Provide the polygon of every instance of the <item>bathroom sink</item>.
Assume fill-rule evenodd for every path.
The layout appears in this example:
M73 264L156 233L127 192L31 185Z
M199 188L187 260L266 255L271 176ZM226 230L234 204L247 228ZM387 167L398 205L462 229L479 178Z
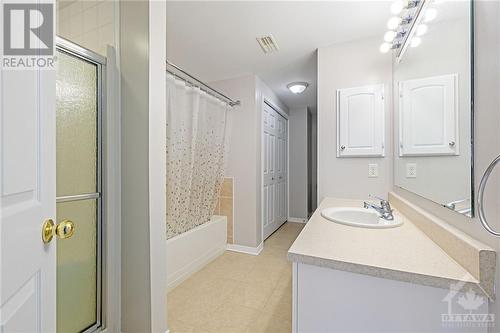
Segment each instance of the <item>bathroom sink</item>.
M391 228L400 226L403 222L398 216L394 216L394 220L386 220L380 217L380 216L375 210L362 208L350 207L339 207L337 208L326 208L321 211L322 216L330 221L342 224L364 228Z

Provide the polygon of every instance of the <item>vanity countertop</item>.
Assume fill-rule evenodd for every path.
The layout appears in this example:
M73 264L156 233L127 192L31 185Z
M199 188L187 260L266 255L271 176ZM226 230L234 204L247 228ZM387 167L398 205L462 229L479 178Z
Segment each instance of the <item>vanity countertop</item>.
M329 221L321 216L321 210L330 207L363 207L363 201L332 198L325 198L319 206L291 247L288 252L288 260L295 262L319 266L378 277L448 289L451 283L463 282L466 286L493 298L489 285L485 286L485 280L472 274L455 260L404 215L399 210L395 209L394 214L403 219L403 225L395 228L381 229L371 229L348 226ZM486 248L487 251L491 250L494 263L495 253L492 249Z

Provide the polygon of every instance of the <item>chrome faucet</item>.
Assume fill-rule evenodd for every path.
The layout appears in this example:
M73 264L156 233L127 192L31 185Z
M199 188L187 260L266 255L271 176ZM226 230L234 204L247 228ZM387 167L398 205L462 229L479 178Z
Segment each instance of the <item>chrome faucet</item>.
M393 220L394 218L393 214L392 213L393 211L390 205L389 201L386 200L382 198L372 195L368 196L371 198L375 198L380 200L380 206L364 201L364 208L368 209L371 208L375 210L380 214L383 219L388 220Z

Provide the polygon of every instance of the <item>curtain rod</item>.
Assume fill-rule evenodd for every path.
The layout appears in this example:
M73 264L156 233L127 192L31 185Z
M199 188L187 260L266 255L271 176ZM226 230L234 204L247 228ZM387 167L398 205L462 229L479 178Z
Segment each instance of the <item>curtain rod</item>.
M199 87L200 89L204 87L206 89L216 94L215 97L222 99L228 103L231 107L236 106L241 104L240 100L235 101L225 95L217 90L209 86L209 85L198 79L181 68L167 60L167 72L171 73L173 75L178 77L191 84L197 85L195 84L197 83L203 87ZM168 69L168 65L169 66L180 72L196 82L191 82L185 78L178 75L171 70Z

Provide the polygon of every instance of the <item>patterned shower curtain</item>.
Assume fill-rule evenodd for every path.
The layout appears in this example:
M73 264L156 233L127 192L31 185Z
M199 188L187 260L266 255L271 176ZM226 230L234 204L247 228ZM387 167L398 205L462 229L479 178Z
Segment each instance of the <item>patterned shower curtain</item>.
M228 111L229 105L195 87L191 86L167 73L167 182L166 186L167 196L167 239L174 237L209 221L215 209L223 179L229 139Z

